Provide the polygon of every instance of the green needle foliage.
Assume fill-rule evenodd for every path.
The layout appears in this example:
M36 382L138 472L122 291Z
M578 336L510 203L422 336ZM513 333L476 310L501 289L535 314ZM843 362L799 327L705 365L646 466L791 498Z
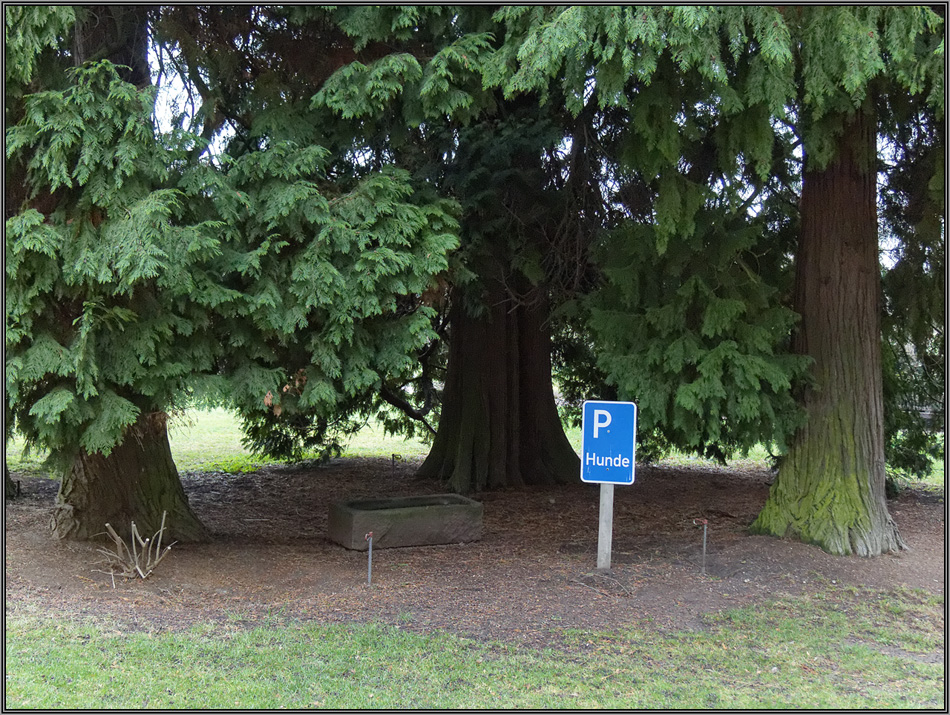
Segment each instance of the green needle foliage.
M77 449L108 452L143 411L170 409L183 393L199 389L201 375L210 373L217 348L207 334L208 317L205 296L190 289L216 251L215 223L183 221L188 194L179 186L172 165L181 148L157 142L151 123L153 94L121 81L111 63L101 62L67 72L72 83L67 89L35 93L24 98L24 119L7 130L7 157L24 162L30 189L23 211L7 219L6 391L8 407L14 410L18 429L32 441L49 447L52 458L65 468ZM45 195L55 202L46 215L29 205Z
M745 452L757 443L774 444L784 449L785 439L802 420L791 393L792 380L801 378L809 360L789 354L787 338L795 322L795 314L781 305L777 291L749 267L756 264L754 228L744 227L729 228L726 221L715 222L711 215L700 217L714 224L691 241L671 241L663 255L658 254L653 233L646 227L631 227L617 232L602 251L607 285L591 299L591 325L598 340L599 362L621 395L632 397L639 407L639 427L646 435L657 429L667 442L724 461L735 451Z
M931 117L943 115L943 46L937 31L942 19L927 8L619 7L506 7L494 16L506 30L505 43L484 72L488 83L503 87L508 98L535 91L550 104L561 98L574 116L597 109L613 129L601 132L601 147L615 168L614 200L625 214L596 253L607 285L592 299L593 319L586 321L600 364L599 379L619 388L618 395L647 401L641 415L679 445L726 455L755 432L781 449L801 422L789 401L805 363L789 354L791 257L795 244L803 143L814 166L827 164L837 145L842 116L872 97L882 107L880 131L904 156L886 176L894 190L882 192L882 225L901 242L901 263L884 279L889 301L885 327L889 361L888 430L893 435L887 459L895 465L910 465L934 443L919 420L901 417L914 396L929 392L916 375L941 380L940 307L931 301L943 288L931 278L942 264L930 247L943 244L943 225L931 193L904 189L914 157L916 187L932 186L941 173L931 150L944 142Z
M303 102L303 117L294 117L277 107L289 92L262 82L263 91L248 93L241 109L254 118L228 145L233 154L206 152L222 123L211 112L213 97L197 123L158 132L154 115L156 91L131 69L98 58L70 68L79 57L65 48L89 43L95 57L95 26L132 21L141 32L161 17L162 10L89 9L74 17L33 7L20 18L35 30L7 36L32 73L18 65L7 77L16 89L7 134L8 178L7 200L6 437L16 428L32 444L48 450L50 465L66 478L57 503L57 534L81 536L101 532L101 521L151 523L167 508L178 538L201 538L201 530L189 512L166 446L163 414L196 402L232 404L258 424L308 413L327 424L367 401L386 379L399 381L414 370L416 353L432 342L434 310L418 299L448 266L448 254L458 246L455 204L418 188L408 173L388 164L340 173L339 161L352 147L323 132ZM323 428L302 444L294 437L281 443L280 428L249 435L254 446L276 442L289 454L329 442ZM158 456L133 467L137 446ZM196 67L191 79L209 89ZM160 503L165 493L175 494L176 504ZM103 502L95 514L88 501Z
M377 389L384 379L400 380L415 370L414 353L433 339L433 310L415 299L427 289L433 277L447 268L447 255L458 245L452 204L439 200L420 205L413 202L407 173L389 169L365 177L348 192L328 197L319 191L319 180L288 182L289 162L298 162L300 152L273 150L249 154L236 160L229 177L246 206L233 226L235 240L250 241L237 278L229 287L240 294L240 311L223 319L224 338L236 350L220 363L230 383L230 399L248 419L251 445L271 454L293 454L319 445L327 436L322 428L298 439L293 436L295 414L320 423L349 412Z
M453 204L415 192L408 173L389 166L341 180L333 176L331 152L314 142L313 125L293 138L267 138L266 145L212 161L192 161L204 140L181 130L159 137L153 123L154 87L141 90L122 80L110 62L98 62L64 72L66 88L25 94L21 119L7 130L7 157L24 165L28 190L22 210L7 221L7 397L19 430L66 466L77 448L107 454L142 411L167 411L193 399L225 399L256 415L304 408L326 416L378 386L383 376L399 378L412 370L414 353L432 339L432 311L416 299L447 266L447 256L458 244ZM14 44L22 53L27 40L50 44L51 38L30 35ZM43 8L24 19L42 25ZM43 197L44 214L31 206Z

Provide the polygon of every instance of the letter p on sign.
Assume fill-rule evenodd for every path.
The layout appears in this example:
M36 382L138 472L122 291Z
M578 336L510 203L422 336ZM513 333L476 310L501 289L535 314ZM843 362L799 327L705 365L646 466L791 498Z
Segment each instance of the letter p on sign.
M596 409L593 412L594 421L593 424L593 436L595 439L599 437L599 430L610 425L612 418L611 413L606 410Z

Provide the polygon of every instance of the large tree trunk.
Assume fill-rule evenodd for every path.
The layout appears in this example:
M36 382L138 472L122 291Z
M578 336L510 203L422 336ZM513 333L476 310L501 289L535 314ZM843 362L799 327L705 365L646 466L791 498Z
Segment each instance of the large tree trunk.
M826 168L805 170L801 208L802 227L796 266L796 309L802 319L793 344L796 352L813 357L814 386L807 389L802 397L808 420L795 436L764 508L752 526L753 531L781 536L793 536L834 553L873 556L905 547L886 506L882 384L879 312L879 275L876 214L875 123L872 113L860 112L846 123L836 157Z
M118 66L120 77L125 81L140 87L150 85L150 72L148 62L148 15L153 8L147 5L118 5L87 5L78 13L72 47L74 63L78 66L88 61L107 60Z
M565 436L557 411L551 379L550 336L546 322L548 315L546 303L539 299L528 304L516 302L498 280L489 282L486 313L478 318L469 315L457 299L451 313L449 358L439 427L430 453L419 471L420 476L440 479L453 491L467 493L496 487L564 483L579 479L579 459Z
M151 537L160 528L163 514L167 511L166 530L162 541L193 542L207 540L210 534L191 510L170 451L164 412L141 416L129 429L122 443L114 448L108 456L81 451L69 472L63 477L51 522L52 534L61 539L90 539L104 534L105 524L109 522L119 535L128 538L133 520L140 534Z

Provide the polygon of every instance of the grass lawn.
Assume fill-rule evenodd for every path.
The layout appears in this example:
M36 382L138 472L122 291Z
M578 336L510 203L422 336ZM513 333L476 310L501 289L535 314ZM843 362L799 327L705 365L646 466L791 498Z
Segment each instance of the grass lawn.
M943 599L922 592L902 590L887 594L830 586L823 592L807 598L785 598L709 618L701 632L663 633L646 628L613 633L570 632L565 649L541 651L495 643L481 643L438 632L423 635L379 624L326 626L279 620L248 631L210 623L181 633L122 633L107 625L20 612L8 616L6 639L6 708L397 708L818 708L822 709L943 708L945 667L935 654L942 646Z
M169 437L173 455L180 471L208 471L235 472L254 471L264 465L276 463L276 460L251 454L241 443L241 431L237 420L231 412L221 408L204 411L191 411L169 423ZM394 454L407 459L426 456L429 447L417 439L410 440L385 434L383 430L374 424L369 424L351 438L344 452L344 457L377 457L390 458Z
M232 473L254 471L265 465L279 463L275 460L251 454L241 443L242 435L238 421L232 413L222 408L206 410L193 410L169 419L169 440L174 459L180 472L201 471L214 471ZM382 429L371 423L351 439L345 451L345 457L380 457L389 458L394 454L407 459L425 457L429 447L419 440L409 440L384 434ZM24 440L16 435L11 441L7 453L7 462L11 469L33 476L46 475L42 463L45 455L41 453L24 454Z

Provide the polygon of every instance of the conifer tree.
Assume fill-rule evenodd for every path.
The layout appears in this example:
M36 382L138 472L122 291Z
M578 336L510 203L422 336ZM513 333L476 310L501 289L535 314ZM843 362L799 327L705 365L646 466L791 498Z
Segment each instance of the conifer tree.
M204 322L178 278L210 249L206 227L180 225L181 201L169 178L169 152L156 142L150 119L152 97L144 54L145 14L142 8L91 6L79 8L8 8L6 19L8 58L8 180L6 228L6 415L30 443L50 450L50 462L63 476L51 526L58 537L88 538L102 532L107 521L120 533L128 533L133 518L143 532L156 532L166 510L171 538L184 541L206 538L206 531L189 508L168 448L165 413L198 373L211 367L207 345L191 339Z
M886 451L889 479L893 473L921 477L930 473L932 461L942 462L945 456L942 435L945 431L946 381L945 321L946 279L944 208L945 178L945 122L937 120L935 110L919 98L895 93L879 104L879 118L883 143L888 149L883 161L886 190L880 193L882 236L887 243L884 253L886 267L882 279L884 309L882 314Z
M905 546L885 504L885 457L881 343L881 297L878 237L877 170L878 102L889 93L907 93L924 97L943 114L942 37L939 18L927 8L912 7L806 8L790 13L789 23L802 48L796 59L804 78L801 124L806 143L801 206L801 235L796 258L795 309L803 318L795 337L795 350L813 358L813 381L802 397L809 420L796 434L764 508L752 528L765 533L796 536L834 553L870 556L897 550Z
M794 179L791 138L774 130L772 110L781 110L793 81L780 73L771 85L763 84L773 62L787 54L786 36L772 22L778 15L773 9L728 8L722 17L700 8L573 7L565 8L510 8L498 13L514 39L505 51L510 59L489 78L502 84L510 97L524 91L561 96L573 113L596 112L602 117L597 146L608 174L600 185L609 208L591 252L601 273L601 283L573 306L595 347L597 370L584 366L588 389L639 403L638 431L648 457L673 445L722 459L762 441L781 444L802 418L789 391L807 363L790 353L788 335L796 317L781 301L789 276L786 256L794 242L794 219L788 217L788 183ZM721 25L748 32L748 38L729 44ZM756 43L760 52L742 52L743 42Z
M418 289L418 302L431 302L441 313L431 316L434 330L448 338L448 365L440 413L434 411L434 354L447 351L431 343L420 352L417 373L389 371L397 380L366 384L337 404L339 415L371 411L384 402L418 418L441 413L433 451L422 472L445 480L451 488L464 491L506 484L563 481L576 474L577 458L564 436L552 392L547 311L549 280L536 258L544 254L558 224L568 213L544 214L557 203L543 160L560 139L559 129L545 130L536 101L503 106L497 93L483 90L478 66L490 46L482 30L491 24L487 9L343 8L337 11L313 9L271 10L305 36L329 32L341 58L353 59L331 76L299 72L293 62L267 68L287 98L314 94L310 107L296 110L330 150L329 164L342 180L354 180L371 167L393 166L409 172L416 196L445 196L461 207L460 248L454 270L431 290ZM292 452L325 438L331 417L302 404L294 414L254 415L254 405L242 404L254 444L271 451ZM226 97L225 115L244 109L237 135L245 143L271 137L279 126L271 117L281 110L250 85ZM256 47L253 57L235 49L232 58L190 41L192 62L213 66L203 81L208 98L234 87L227 68L268 63L268 53ZM167 27L202 27L182 11L168 15ZM253 23L264 48L281 33ZM413 394L398 389L407 380L414 382Z
M392 151L396 160L408 158L427 181L461 203L460 269L449 276L447 330L448 354L439 425L432 449L419 474L440 479L456 490L469 491L505 485L557 483L576 479L578 461L564 434L552 388L551 337L557 308L587 285L588 246L595 236L602 206L596 172L584 145L593 135L594 113L575 115L540 105L534 96L507 101L498 89L485 90L482 80L506 46L503 28L491 20L490 10L452 8L450 21L430 18L404 48L421 62L417 79L404 83L397 105L374 105L375 83L392 58L382 58L367 70L346 68L330 79L317 98L344 114L352 113L368 122L395 113L394 126L405 116L425 130L424 152ZM370 41L388 37L397 23L349 25L350 31ZM361 20L379 15L363 10ZM428 42L432 49L421 51L419 42Z
M239 408L255 447L294 456L354 426L350 419L389 407L431 422L443 382L440 426L423 470L459 490L569 480L577 465L559 423L550 379L552 353L572 385L639 402L641 427L658 449L671 444L723 459L762 440L789 450L756 530L793 534L837 553L878 553L901 546L883 500L885 446L881 375L907 375L882 359L877 253L875 137L892 136L906 156L888 177L898 186L921 154L931 193L885 203L883 215L906 252L886 281L888 341L912 344L921 363L940 355L933 339L933 301L907 301L907 281L928 280L930 297L940 293L933 255L942 242L937 177L943 90L941 20L927 8L661 7L657 6L397 7L166 6L147 10L92 10L116 27L149 28L163 71L182 77L194 108L168 136L154 132L141 31L111 45L83 10L29 8L7 23L8 50L7 337L7 421L74 469L64 485L107 485L92 501L108 502L117 477L103 478L109 458L133 465L135 444L162 441L165 412L201 394ZM96 521L69 502L72 486L62 494L62 523ZM899 395L910 389L903 378L888 382ZM910 114L919 134L901 134Z
M276 208L287 214L288 240L241 278L244 292L268 297L247 314L228 319L230 340L242 348L221 364L224 374L250 387L247 376L279 371L286 377L280 385L234 390L229 398L244 420L247 445L274 456L297 458L310 449L332 455L344 435L358 428L368 414L380 414L392 425L407 425L382 411L392 404L424 421L433 403L433 376L426 360L437 344L439 294L448 254L458 243L454 204L439 197L413 169L413 161L394 162L394 153L423 153L402 116L396 123L380 109L421 73L418 62L403 52L377 63L386 49L373 38L379 23L391 27L384 16L396 14L405 36L412 36L412 9L164 7L156 29L159 38L182 49L172 60L200 98L199 132L208 138L228 129L227 152L233 163L227 170L229 184L249 200L288 201L287 206L242 206L236 242L273 230L265 221ZM328 248L342 255L329 267L327 250L300 252L297 224L312 186L290 183L286 164L295 165L311 148L313 182L354 230L348 234L331 225L316 227ZM342 92L328 102L314 98L330 75L342 68ZM404 386L411 384L424 403L418 410L407 402ZM301 321L301 304L318 312L311 321ZM366 81L371 91L363 97L349 85ZM244 167L257 167L253 176L246 175Z
M626 239L605 262L608 290L596 304L592 325L601 332L600 363L621 394L641 401L645 418L678 443L706 450L738 445L751 434L767 437L769 421L776 427L771 439L791 444L768 503L753 528L764 532L795 535L836 553L878 554L902 546L885 504L876 215L876 102L890 93L921 96L943 116L940 19L927 8L746 8L511 8L499 13L508 24L522 27L509 54L517 69L497 75L510 95L560 86L578 109L595 92L601 105L627 107L639 155L630 165L647 200L646 221L623 231ZM780 261L743 283L725 269L769 250L763 223L743 217L746 196L724 202L737 159L754 170L745 185L751 189L774 177L783 125L790 127L804 147L800 239L795 262L795 310L801 317L790 355L781 343L791 324L781 308L749 310L780 287ZM689 144L702 130L694 115L706 108L710 115L713 174L689 156ZM814 362L800 401L807 420L795 433L796 415L786 407L792 382L801 372L803 358ZM637 267L670 253L665 265L676 270L644 278ZM676 246L693 240L695 255L708 262L690 265ZM772 188L758 202L768 207Z
M579 464L560 423L552 387L550 319L552 302L560 298L553 268L564 228L575 223L563 189L557 190L542 165L545 154L554 150L560 138L559 129L539 111L535 102L521 108L513 103L458 131L458 145L447 167L444 189L459 199L463 207L461 236L467 269L474 274L471 280L452 288L448 335L449 349L439 428L419 475L440 479L458 491L474 491L493 487L567 482L577 477Z
M196 399L224 402L274 415L300 407L331 416L341 404L410 369L412 355L431 339L430 310L416 299L447 266L447 255L457 244L452 204L413 194L406 172L385 168L336 178L330 152L317 143L314 123L280 124L281 112L258 113L254 120L284 130L261 132L258 124L245 127L233 138L234 156L211 162L201 156L221 125L210 106L232 109L210 94L197 131L157 135L153 122L154 89L130 83L124 69L103 58L65 69L43 90L45 79L20 65L23 108L19 120L7 130L10 163L24 167L26 193L7 222L7 406L27 440L50 450L52 463L64 471L53 527L60 537L86 538L101 532L107 520L121 533L134 519L141 531L155 530L167 509L172 539L204 539L206 532L189 510L167 445L165 414ZM43 39L60 64L69 63L72 17ZM199 26L222 32L221 42L240 41L241 26ZM28 61L43 49L32 33L18 47ZM50 21L45 8L25 10L26 19L43 28ZM240 96L239 87L229 84L214 88ZM259 86L280 96L281 86Z

